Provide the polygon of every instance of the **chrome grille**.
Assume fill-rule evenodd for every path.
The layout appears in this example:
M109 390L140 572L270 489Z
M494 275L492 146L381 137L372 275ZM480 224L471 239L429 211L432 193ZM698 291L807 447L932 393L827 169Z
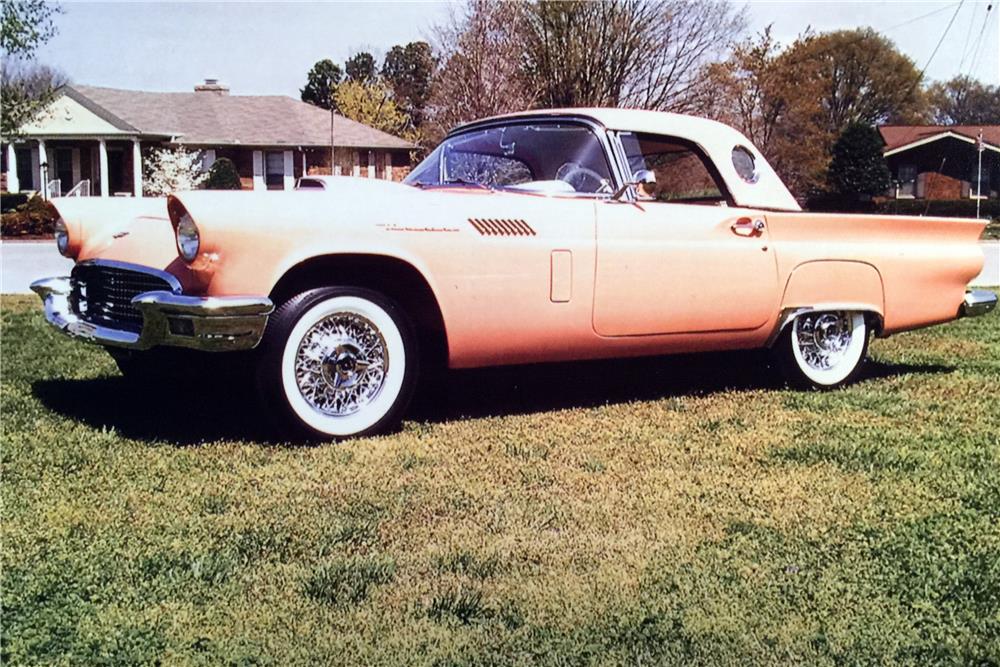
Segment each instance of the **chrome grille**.
M157 275L119 267L99 264L78 264L71 273L72 291L70 301L73 312L84 320L96 325L139 332L142 327L143 319L141 313L130 303L135 296L150 291L173 291L169 282Z

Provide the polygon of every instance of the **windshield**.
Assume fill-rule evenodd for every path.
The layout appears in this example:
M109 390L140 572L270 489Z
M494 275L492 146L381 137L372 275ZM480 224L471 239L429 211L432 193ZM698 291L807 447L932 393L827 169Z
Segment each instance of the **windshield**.
M603 147L597 137L584 125L569 123L548 123L528 122L466 132L448 138L415 168L403 182L415 186L433 186L455 184L572 195L610 194L613 190L610 170Z

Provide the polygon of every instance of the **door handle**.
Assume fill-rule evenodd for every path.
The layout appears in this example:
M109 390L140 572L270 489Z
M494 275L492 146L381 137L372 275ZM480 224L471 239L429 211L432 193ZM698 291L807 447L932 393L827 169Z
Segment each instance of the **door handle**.
M744 217L739 219L731 225L731 229L735 234L748 237L761 235L766 227L765 223L763 219L757 219L753 220Z

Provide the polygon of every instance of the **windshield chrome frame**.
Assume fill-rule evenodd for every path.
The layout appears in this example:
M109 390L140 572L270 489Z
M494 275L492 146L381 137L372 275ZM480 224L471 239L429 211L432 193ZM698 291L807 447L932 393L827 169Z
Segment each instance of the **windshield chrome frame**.
M442 146L448 141L471 131L486 130L513 125L570 123L586 127L598 139L609 167L611 192L603 193L583 193L551 195L558 197L587 198L601 200L610 200L613 194L625 183L625 172L622 167L623 162L619 154L622 149L617 141L604 125L587 116L572 114L526 114L478 121L462 125L449 132L434 150ZM490 188L500 192L509 192L519 194L538 194L504 188ZM432 187L452 187L453 185L441 183Z

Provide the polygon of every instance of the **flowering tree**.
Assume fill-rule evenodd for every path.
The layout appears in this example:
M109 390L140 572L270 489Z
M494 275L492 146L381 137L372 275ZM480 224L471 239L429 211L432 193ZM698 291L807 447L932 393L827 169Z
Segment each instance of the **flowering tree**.
M201 151L190 151L182 147L158 149L152 151L146 161L143 191L148 196L164 196L179 191L196 189L207 180L208 174L202 170Z

